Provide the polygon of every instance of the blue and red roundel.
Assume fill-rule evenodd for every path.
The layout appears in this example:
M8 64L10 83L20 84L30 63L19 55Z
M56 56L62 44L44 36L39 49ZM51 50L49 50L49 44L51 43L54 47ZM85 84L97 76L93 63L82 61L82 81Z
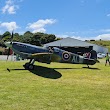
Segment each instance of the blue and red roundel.
M71 57L70 53L68 52L63 52L62 55L62 59L65 61L69 61Z

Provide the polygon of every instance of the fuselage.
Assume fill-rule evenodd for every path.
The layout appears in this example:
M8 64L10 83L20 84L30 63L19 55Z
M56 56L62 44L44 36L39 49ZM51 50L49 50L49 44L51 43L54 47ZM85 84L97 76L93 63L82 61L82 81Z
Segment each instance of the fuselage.
M14 42L10 43L11 42L6 42L5 45L11 48L14 52L22 57L22 58L27 59L31 59L31 57L29 57L29 55L39 53L53 53L50 55L42 56L39 58L34 59L41 62L55 62L70 63L85 64L89 63L87 64L92 65L96 63L94 60L89 61L88 59L84 59L84 57L70 52L54 47L53 48L47 47L41 47L25 43L18 42Z

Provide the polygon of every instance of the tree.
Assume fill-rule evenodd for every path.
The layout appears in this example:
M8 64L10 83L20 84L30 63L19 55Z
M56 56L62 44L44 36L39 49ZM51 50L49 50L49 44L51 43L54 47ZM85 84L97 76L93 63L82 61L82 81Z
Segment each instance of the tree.
M34 34L29 31L26 32L22 35L17 34L19 33L14 33L13 36L13 41L22 42L31 44L35 45L40 46L43 44L44 44L55 41L57 40L55 35L51 34L42 33L40 32L34 33ZM11 35L11 33L7 31L2 35L1 34L2 41L1 39L1 44L3 44L5 40L6 41L10 41Z
M31 39L33 35L34 34L29 31L28 31L24 33L22 40L22 42L29 43L31 42Z
M41 43L40 39L41 37L39 33L35 33L31 39L30 43L34 45L41 46Z
M11 38L11 33L8 31L7 31L2 35L2 39L5 38L3 39L7 38L5 39L10 38Z
M20 35L17 33L15 33L13 38L13 42L14 41L18 42L21 41Z
M55 41L56 37L55 35L51 34L49 34L47 39L47 43Z
M2 36L1 43L4 43L6 41L10 41L11 37L11 33L8 31L6 31Z

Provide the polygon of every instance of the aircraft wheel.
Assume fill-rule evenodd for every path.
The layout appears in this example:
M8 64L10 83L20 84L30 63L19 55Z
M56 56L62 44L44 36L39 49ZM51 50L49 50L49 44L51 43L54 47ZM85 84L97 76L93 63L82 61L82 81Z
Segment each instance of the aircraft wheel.
M29 70L33 70L34 69L34 65L30 64L28 67Z
M30 64L28 63L27 63L24 65L25 69L29 69L28 68Z

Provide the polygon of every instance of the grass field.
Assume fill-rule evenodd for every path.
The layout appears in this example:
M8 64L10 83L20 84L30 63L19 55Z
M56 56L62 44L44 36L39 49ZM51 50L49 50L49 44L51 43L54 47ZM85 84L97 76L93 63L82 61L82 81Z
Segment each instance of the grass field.
M0 110L110 110L110 66L104 66L104 60L101 60L101 63L97 63L96 65L91 66L92 68L91 69L83 68L81 67L86 67L86 65L66 64L57 63L45 64L36 62L35 64L36 66L34 71L23 70L25 69L22 65L26 62L25 61L15 62L8 61L8 62L4 61L0 61ZM6 69L9 68L10 72Z

